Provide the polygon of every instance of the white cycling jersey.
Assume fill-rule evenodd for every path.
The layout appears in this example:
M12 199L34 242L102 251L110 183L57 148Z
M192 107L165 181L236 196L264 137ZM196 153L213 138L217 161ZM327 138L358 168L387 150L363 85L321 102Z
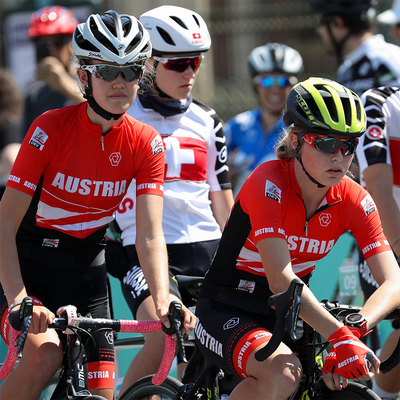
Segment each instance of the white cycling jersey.
M150 125L160 133L163 139L165 152L165 164L163 222L163 230L167 244L191 243L219 239L221 235L220 228L212 213L209 197L209 191L218 191L231 188L228 174L226 145L221 122L215 111L196 100L192 100L186 110L165 117L151 107L151 102L144 101L142 96L138 96L128 113L136 119ZM132 183L116 214L116 220L122 232L121 237L124 246L135 244L136 232L135 205L136 201L135 184Z
M346 55L343 62L340 66L337 73L337 81L360 95L368 89L381 86L400 86L400 46L385 42L383 35L377 34L366 40L352 52Z
M393 173L393 194L400 210L400 102L400 88L394 87L382 87L373 89L366 91L362 97L367 116L367 129L364 135L360 139L357 149L357 156L360 168L360 182L365 188L365 182L363 176L363 172L368 166L378 163L384 163L392 165Z

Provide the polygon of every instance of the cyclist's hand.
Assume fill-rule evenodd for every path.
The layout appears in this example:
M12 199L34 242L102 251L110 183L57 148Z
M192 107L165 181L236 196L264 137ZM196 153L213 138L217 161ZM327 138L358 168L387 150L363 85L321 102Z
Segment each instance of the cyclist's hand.
M348 379L369 380L373 376L375 372L379 372L379 366L380 362L371 349L370 349L354 335L352 333L346 326L343 326L328 338L328 340L333 346L331 353L329 354L324 363L323 373L337 373L341 376Z
M195 326L196 320L196 318L194 314L187 308L183 305L182 306L182 330L183 334L189 335L193 330Z
M30 325L29 332L35 334L42 333L46 332L48 326L56 316L44 306L34 306L33 311L32 320Z
M348 385L348 379L342 377L338 374L336 373L332 373L328 372L330 373L324 373L323 375L323 379L325 383L330 390L341 390L347 387Z

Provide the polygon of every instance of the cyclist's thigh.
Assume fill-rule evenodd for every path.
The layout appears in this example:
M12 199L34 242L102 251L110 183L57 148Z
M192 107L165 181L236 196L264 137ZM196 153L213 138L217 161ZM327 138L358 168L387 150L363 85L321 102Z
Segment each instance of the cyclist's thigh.
M246 312L242 310L222 304L212 300L201 298L198 302L196 310L196 314L198 318L195 329L196 342L205 357L215 364L222 368L242 377L246 377L246 362L250 354L260 345L267 342L271 335L269 332L274 326L274 318L265 321L266 323L262 324Z

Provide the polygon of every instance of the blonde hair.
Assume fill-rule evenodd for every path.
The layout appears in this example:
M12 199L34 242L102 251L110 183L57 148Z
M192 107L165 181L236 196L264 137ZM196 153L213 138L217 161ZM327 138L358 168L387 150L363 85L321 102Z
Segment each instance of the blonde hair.
M291 143L291 135L297 135L299 133L304 131L304 129L298 126L292 125L291 126L283 130L281 136L280 140L276 146L275 150L277 159L291 159L295 158L297 154Z

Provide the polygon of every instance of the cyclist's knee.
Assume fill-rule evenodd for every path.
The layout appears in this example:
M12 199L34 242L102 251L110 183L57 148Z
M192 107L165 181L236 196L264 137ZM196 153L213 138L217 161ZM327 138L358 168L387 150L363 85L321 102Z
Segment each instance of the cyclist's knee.
M300 382L302 375L302 368L300 360L293 353L280 353L272 356L261 364L254 360L251 364L247 371L249 376L253 376L260 384L271 390L276 387L280 390L284 389L287 393L288 398L296 389Z

